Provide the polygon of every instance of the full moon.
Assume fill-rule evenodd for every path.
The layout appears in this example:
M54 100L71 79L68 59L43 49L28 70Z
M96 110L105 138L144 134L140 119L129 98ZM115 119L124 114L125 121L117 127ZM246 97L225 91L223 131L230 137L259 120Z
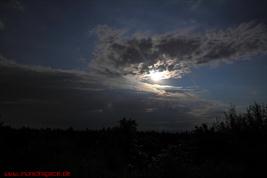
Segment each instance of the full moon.
M151 71L150 74L149 73L151 79L156 82L162 80L164 78L162 73L157 71Z

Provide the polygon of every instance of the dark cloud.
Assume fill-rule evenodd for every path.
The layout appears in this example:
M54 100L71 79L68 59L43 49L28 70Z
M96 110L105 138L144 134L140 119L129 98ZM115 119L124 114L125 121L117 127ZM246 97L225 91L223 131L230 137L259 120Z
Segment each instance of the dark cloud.
M23 5L22 5L21 1L17 0L1 0L0 4L2 8L15 9L19 11L23 11L24 9Z
M0 31L1 31L5 29L5 25L3 21L0 19Z
M53 69L49 68L35 66L21 65L6 59L2 56L0 62L0 108L4 121L13 126L21 126L26 125L32 127L67 127L72 126L76 128L100 128L116 124L118 120L124 117L130 117L136 119L142 129L157 129L172 130L192 128L196 123L209 120L211 116L207 117L202 113L197 116L193 114L195 110L201 110L202 106L208 112L217 110L218 106L215 106L213 102L205 101L193 96L184 97L182 94L177 101L177 95L173 96L162 96L148 92L134 90L114 88L109 88L107 84L103 85L96 75L91 76L90 74L78 71Z
M12 12L10 14L9 10L10 12L13 8L15 11L22 12L24 11L24 8L21 2L22 1L16 0L1 0L0 3L0 32L5 30L7 25L7 21L9 21L8 18Z

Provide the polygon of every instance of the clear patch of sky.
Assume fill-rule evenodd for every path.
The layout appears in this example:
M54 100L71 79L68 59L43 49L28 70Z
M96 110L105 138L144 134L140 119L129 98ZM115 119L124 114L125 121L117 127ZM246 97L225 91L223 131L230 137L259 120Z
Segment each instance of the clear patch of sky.
M234 62L231 64L223 64L216 67L206 66L194 68L190 74L186 75L181 79L174 83L185 87L195 86L199 87L199 89L203 91L200 95L204 98L209 99L220 101L227 104L248 105L254 102L265 103L267 102L267 97L266 93L267 89L267 56L261 56L253 57L249 60L242 60Z

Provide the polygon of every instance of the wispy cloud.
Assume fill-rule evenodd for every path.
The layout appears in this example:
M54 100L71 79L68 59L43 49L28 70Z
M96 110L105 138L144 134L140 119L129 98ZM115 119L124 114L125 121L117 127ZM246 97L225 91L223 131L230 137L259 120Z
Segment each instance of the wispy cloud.
M258 54L265 54L267 51L267 25L253 22L247 22L234 27L230 27L223 30L212 30L204 32L179 31L157 35L144 36L127 34L125 30L119 30L113 29L107 26L99 26L95 31L99 39L97 46L94 53L94 58L89 65L89 70L107 78L135 78L139 80L145 79L145 76L153 70L161 71L165 71L167 78L180 78L184 75L191 72L191 68L214 63L221 63L230 62Z
M103 78L96 75L92 75L86 72L71 70L56 69L39 66L32 66L19 64L1 56L0 61L0 108L4 113L6 121L11 124L16 126L20 126L26 123L30 126L37 127L41 126L56 127L67 127L71 125L75 127L83 128L85 127L100 128L106 125L114 124L117 120L123 117L132 117L138 121L145 129L151 128L156 129L187 129L192 127L199 122L206 122L208 117L206 116L209 111L215 114L216 108L211 102L201 99L197 96L186 92L184 88L165 85L152 84L140 82L134 83L128 80L122 81L118 79L112 79L102 82ZM194 114L193 110L198 111L205 106L205 112ZM161 122L169 123L164 127ZM161 94L164 90L169 91ZM214 116L210 115L209 119Z
M189 32L185 33L178 30L176 32L159 35L152 35L145 37L140 37L133 35L126 34L125 30L121 30L113 29L107 26L99 26L96 30L99 39L98 44L94 53L94 58L89 65L90 69L96 70L97 72L111 76L140 75L149 72L150 68L161 70L175 71L172 77L180 77L184 74L190 72L191 67L212 62L217 62L233 61L243 57L247 57L259 54L266 53L267 49L267 26L264 24L257 24L253 22L243 23L237 26L228 28L223 30L210 30L203 33Z

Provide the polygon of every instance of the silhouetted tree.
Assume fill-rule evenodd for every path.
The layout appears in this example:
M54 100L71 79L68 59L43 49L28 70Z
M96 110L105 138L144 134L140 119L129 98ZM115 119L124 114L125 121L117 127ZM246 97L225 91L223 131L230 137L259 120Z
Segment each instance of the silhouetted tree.
M135 120L123 118L123 119L119 121L120 127L119 125L120 129L121 129L127 132L129 132L133 133L137 131L137 124Z

